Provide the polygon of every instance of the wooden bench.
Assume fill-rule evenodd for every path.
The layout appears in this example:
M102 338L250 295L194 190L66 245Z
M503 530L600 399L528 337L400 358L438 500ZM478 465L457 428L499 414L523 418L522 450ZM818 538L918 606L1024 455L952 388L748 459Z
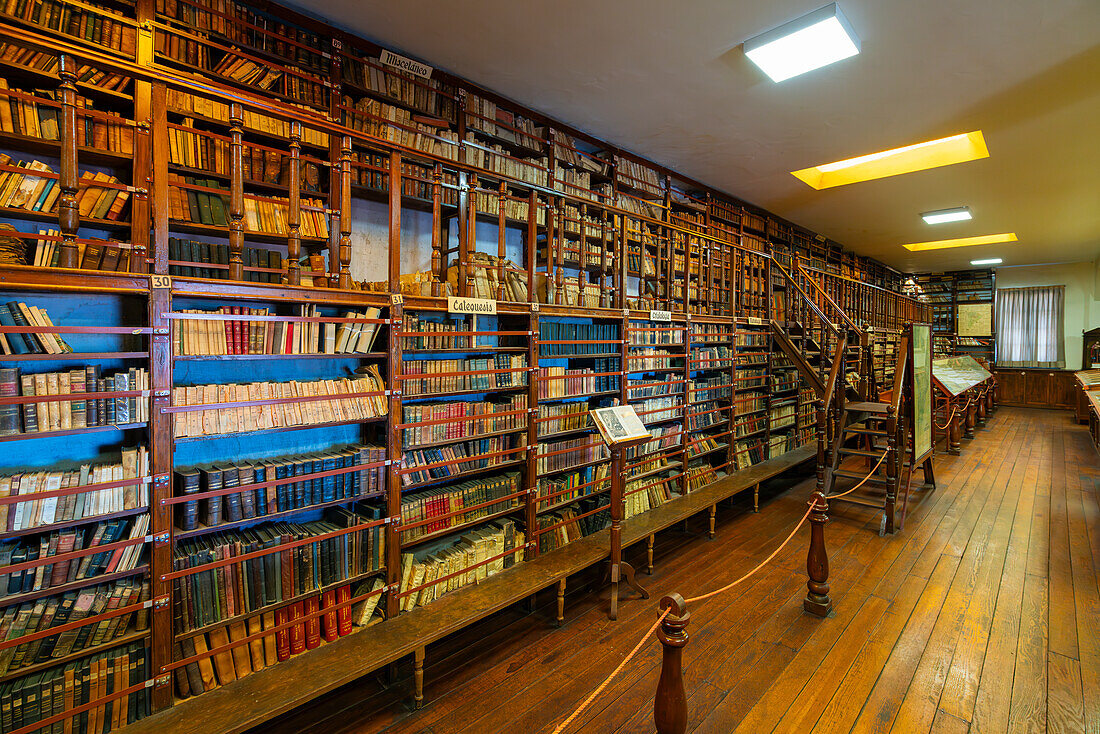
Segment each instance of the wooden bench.
M565 579L610 557L609 529L604 529L545 555L492 576L480 584L463 587L427 605L336 640L249 675L233 683L177 704L126 727L127 734L238 734L409 655L413 655L417 704L423 696L423 665L426 646L553 585L559 584L559 620ZM623 548L654 535L705 510L711 510L711 533L716 504L813 458L816 450L804 447L733 474L623 523Z

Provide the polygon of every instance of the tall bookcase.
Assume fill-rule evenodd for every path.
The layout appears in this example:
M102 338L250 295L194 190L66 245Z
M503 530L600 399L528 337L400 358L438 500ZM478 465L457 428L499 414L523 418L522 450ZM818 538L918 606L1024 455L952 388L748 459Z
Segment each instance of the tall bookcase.
M941 357L960 355L974 356L991 364L995 358L995 315L994 310L995 288L995 271L987 268L974 270L916 274L914 278L916 291L932 310L933 344L934 356ZM960 308L983 307L988 309L990 330L988 335L959 335Z
M380 63L380 47L267 3L108 0L100 6L34 2L0 8L8 52L0 56L9 119L0 113L0 175L31 182L25 197L0 203L0 290L8 301L44 309L55 326L0 326L5 341L32 332L63 337L72 352L0 354L4 416L19 423L0 442L21 449L6 459L8 575L95 555L59 549L63 533L112 525L130 552L111 570L17 587L0 601L11 620L0 653L77 630L102 631L89 647L56 655L42 651L0 674L0 693L51 692L50 707L25 720L26 727L77 715L117 726L210 692L358 631L446 602L445 593L531 562L568 568L569 548L618 521L644 523L683 497L759 463L781 458L811 440L813 400L771 342L771 321L793 321L771 263L820 255L822 285L867 323L889 329L924 316L918 302L827 270L843 253L792 225L473 85L442 74L421 78ZM627 457L626 482L619 492L587 410L616 402L636 405L653 438ZM46 523L13 519L42 503L118 490L118 502ZM83 596L91 613L83 619L43 621L50 601ZM12 491L11 476L42 475L32 501ZM66 695L64 671L101 682L78 696ZM42 405L69 404L68 422L42 422ZM73 371L98 381L74 393ZM122 477L91 471L100 464L119 464ZM85 426L73 425L73 407L83 403ZM27 429L27 406L36 406L36 432ZM93 394L105 407L87 424ZM474 302L474 315L446 299ZM20 560L34 546L46 555Z

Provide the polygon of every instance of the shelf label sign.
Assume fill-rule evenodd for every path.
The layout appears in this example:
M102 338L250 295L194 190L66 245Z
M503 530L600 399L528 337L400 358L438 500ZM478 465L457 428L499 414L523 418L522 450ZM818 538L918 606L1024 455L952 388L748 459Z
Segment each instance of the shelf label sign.
M765 325L765 321L763 318L755 317L747 317L747 323L750 325L760 326Z
M380 56L380 62L385 65L399 69L405 72L425 79L430 78L433 71L432 67L414 60L391 52L387 50L383 50Z
M672 315L670 311L662 310L650 310L650 320L656 322L671 322L672 318Z
M150 275L150 286L155 289L166 289L171 288L171 277L167 275Z
M460 314L493 315L497 314L496 305L496 301L492 299L484 299L450 296L448 296L448 312Z

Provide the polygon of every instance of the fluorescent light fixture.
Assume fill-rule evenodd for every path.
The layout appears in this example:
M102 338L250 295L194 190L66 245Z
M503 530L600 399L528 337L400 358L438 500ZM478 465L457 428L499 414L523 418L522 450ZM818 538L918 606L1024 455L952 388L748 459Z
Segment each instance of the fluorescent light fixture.
M860 53L860 41L835 2L748 40L744 44L744 53L776 83Z
M970 264L975 266L986 265L997 265L1002 263L1004 261L1000 258L990 258L988 259L984 259L974 260L970 261Z
M929 141L791 172L793 175L817 190L866 181L984 158L989 156L982 132L978 130Z
M988 235L916 243L902 245L910 251L921 251L991 244L1014 242L1019 240L1014 232Z
M928 212L921 214L922 219L928 224L937 224L969 220L973 218L968 207L957 207L952 208Z

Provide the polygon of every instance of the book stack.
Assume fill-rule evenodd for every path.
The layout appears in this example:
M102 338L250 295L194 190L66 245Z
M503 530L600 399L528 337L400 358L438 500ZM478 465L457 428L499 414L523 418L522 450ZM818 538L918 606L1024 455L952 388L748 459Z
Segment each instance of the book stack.
M738 369L736 373L736 379L737 387L739 391L765 387L768 379L766 368L752 368L750 369Z
M738 417L765 410L767 406L765 397L763 395L755 394L753 395L739 396L733 401L734 409L734 415Z
M579 466L609 459L610 453L606 445L601 441L593 441L590 437L551 442L539 442L537 446L537 470L540 475L555 472L567 471Z
M632 400L641 398L671 394L678 395L684 393L684 385L682 380L674 380L672 384L661 384L669 381L661 379L650 382L645 382L638 379L630 379L627 386L628 398ZM675 378L677 375L667 375Z
M173 387L173 406L209 405L279 399L287 402L261 406L213 408L178 413L174 421L176 438L196 437L298 426L368 420L386 415L388 407L384 398L385 384L376 365L369 365L366 374L359 377L317 381L261 382L238 384L214 384ZM378 393L359 397L345 397L356 393ZM327 395L324 399L297 400L304 397L313 398Z
M548 321L539 321L539 340L544 341L579 341L592 343L566 344L539 344L539 353L541 357L558 356L575 356L614 353L619 353L619 346L616 342L619 338L619 324L609 323L577 324Z
M706 436L695 439L689 443L688 450L688 458L693 458L718 449L723 447L727 444L719 442L716 438L710 436Z
M594 465L566 474L560 474L554 477L540 477L537 482L537 494L540 499L540 510L585 496L606 491L611 484L607 481L598 482L597 480L608 480L609 468L607 464Z
M75 6L70 3L59 0L5 0L2 11L6 15L20 19L28 23L87 41L97 46L114 50L124 56L133 57L136 47L136 27L124 21L122 14L104 7Z
M539 367L537 374L539 399L543 400L576 397L619 390L619 374L609 375L605 373L618 370L619 358L599 358L594 361L594 368L567 368L559 366Z
M526 159L515 158L500 145L484 145L478 142L477 137L473 132L468 132L466 140L474 144L465 147L465 163L500 174L509 178L543 187L547 186L548 162L546 157ZM509 130L513 137L515 133Z
M393 68L383 67L378 58L371 57L358 61L345 57L342 69L343 80L349 83L378 94L387 96L427 114L451 121L455 120L455 90L453 86L434 79L414 79Z
M57 77L60 56L11 43L0 43L0 61L10 64L37 70ZM95 87L108 91L122 91L128 84L132 77L122 74L102 71L78 61L76 76L77 83Z
M196 96L187 92L169 89L167 100L169 109L186 115L224 123L229 120L230 106L217 100ZM245 109L243 113L243 122L246 129L278 137L289 138L290 123L284 120L273 118ZM316 147L327 148L329 144L329 134L307 127L302 127L302 143ZM156 36L158 40L166 37L183 41L173 34L158 34Z
M77 469L28 471L0 475L0 497L25 497L26 501L0 506L0 531L12 532L63 523L147 507L149 503L148 484L144 481L135 484L98 489L42 499L34 499L35 494L75 487L115 482L132 479L147 479L149 474L149 453L145 447L123 448L121 462L105 464L83 464Z
M651 476L627 482L624 489L624 519L636 516L662 505L666 502L678 496L678 480L670 477L656 477Z
M60 110L56 90L34 90L32 94L9 86L7 80L0 77L0 131L30 137L54 141L60 141ZM119 122L89 115L80 115L76 125L77 145L129 155L133 153L133 127ZM84 109L94 109L93 102L78 95L76 102L77 106ZM8 89L38 97L38 100L30 100L4 93Z
M385 543L381 525L354 531L280 551L280 546L339 530L367 524L382 517L381 510L361 503L354 510L332 506L324 511L324 519L305 523L266 523L244 530L228 530L196 539L184 539L177 543L173 568L179 570L200 568L222 558L263 550L271 552L231 565L185 575L174 580L177 634L245 615L271 605L313 592L319 592L362 575L379 571L385 566Z
M483 391L488 392L503 388L521 387L527 384L526 355L498 354L490 358L475 358L440 360L409 360L402 363L403 376L414 376L403 381L405 396L436 395L458 392ZM500 369L500 372L485 374L455 374L467 372L486 372Z
M371 136L436 156L457 161L459 145L457 133L427 122L407 110L368 98L357 100L343 96L343 124Z
M732 387L729 377L722 375L708 378L693 378L689 387L689 401L694 402L727 398L732 396Z
M683 406L680 396L666 396L645 400L635 405L636 411L644 423L649 424L683 417ZM654 388L655 393L660 389Z
M727 419L724 409L718 401L707 401L692 406L692 410L688 420L689 430L693 432L706 429L710 427L724 423Z
M523 548L526 542L524 534L511 520L501 519L468 531L457 537L452 536L412 553L402 554L401 578L399 595L401 612L408 611L418 606L423 606L453 590L482 581L522 561Z
M0 698L4 703L3 732L13 731L105 698L111 694L140 684L153 676L148 650L144 645L135 643L83 658L75 662L58 666L0 685ZM56 723L39 731L59 731L76 734L92 734L115 730L151 714L150 690L146 688L139 688L133 692Z
M727 346L713 346L704 348L696 347L692 349L692 360L694 368L700 370L717 370L729 368L733 365L733 353Z
M793 390L797 387L798 381L798 373L792 369L790 370L777 371L770 375L771 381L771 393L779 393Z
M538 517L539 532L538 539L540 554L554 550L609 526L610 522L610 509L599 512L594 512L600 505L600 499L593 498L577 503L575 507L568 507ZM585 516L589 511L594 514Z
M403 350L434 350L457 349L486 346L495 346L496 337L488 335L471 336L465 333L452 335L456 332L470 332L469 326L460 318L447 322L423 319L412 313L404 312L403 317L402 331L413 335L403 337Z
M596 193L592 191L591 172L555 165L553 180L553 188L573 196L586 198L594 200L598 200ZM561 145L555 144L555 150L559 149ZM570 151L572 155L577 156L575 152ZM594 234L599 236L598 229ZM559 163L560 158L554 162Z
M127 243L114 240L78 240L76 244L77 254L76 260L79 268L115 272L130 272L132 247ZM61 232L57 229L40 230L38 232L40 237L35 244L33 261L28 263L38 267L57 267L60 259L60 246Z
M229 248L227 244L219 244L169 237L169 274L184 277L195 277L219 279L228 279ZM280 252L261 248L245 247L241 257L245 268L266 268L272 270L285 270ZM244 274L244 280L254 282L282 283L282 274L278 272L258 272L246 270ZM221 265L226 267L201 267L204 265Z
M410 450L403 453L402 487L460 475L464 472L482 469L522 460L524 445L523 437L512 434L508 434L434 448ZM508 452L500 456L485 457L490 454L498 454ZM425 465L426 469L416 469Z
M686 470L686 478L688 491L694 491L710 484L718 480L719 476L717 472L711 465L699 462L691 464Z
M656 426L646 428L652 439L645 443L625 448L623 454L625 459L630 460L641 458L653 453L680 445L682 433L676 426L670 425Z
M794 400L786 402L774 404L769 411L770 424L773 431L780 428L795 425L797 413L797 404Z
M121 519L47 533L25 544L19 541L0 543L0 572L6 567L109 544L128 539L133 540L143 538L149 531L149 514L143 514L131 521ZM131 571L136 567L143 551L143 545L138 544L126 547L6 574L0 573L0 598L43 590L106 574Z
M767 445L761 440L737 440L734 445L734 450L737 469L739 470L748 468L755 464L765 460L767 457Z
M106 612L139 603L144 583L134 577L97 585L7 607L0 621L0 637L7 641L100 615ZM124 635L135 613L131 612L12 647L0 651L0 676L27 666L43 663L78 652L103 646Z
M240 492L202 499L183 503L176 520L179 528L186 531L198 529L200 518L204 527L211 527L358 497L376 495L385 489L385 469L381 466L317 478L290 481L271 487L247 488L251 485L381 462L385 460L385 449L379 446L358 444L322 452L180 469L176 471L177 497L240 486L246 488Z
M215 310L183 310L179 313L208 313L240 315L246 318L218 320L182 319L176 322L174 341L176 355L308 354L346 354L369 353L373 347L378 325L373 323L336 323L250 320L247 316L271 316L271 309L223 306ZM377 319L381 309L369 307L363 312L344 312L340 318L357 318ZM309 305L299 305L297 317L318 317L318 307Z
M472 297L496 300L499 281L499 264L504 268L504 301L525 302L529 298L525 272L517 268L510 260L504 259L503 263L498 257L478 252L473 252L468 254L467 273L473 288ZM458 262L453 260L447 271L447 280L453 293L458 291Z
M174 220L209 226L224 227L228 225L228 213L229 205L228 192L220 181L209 179L198 179L170 173L169 217ZM244 228L249 232L264 234L288 235L288 203L286 198L246 196L244 200ZM305 238L324 239L328 237L328 227L326 211L322 200L305 198L301 200L300 223L300 235ZM201 187L226 191L226 196L194 188Z
M73 351L60 334L45 332L34 332L30 333L14 333L0 334L0 349L5 354L56 354L69 353ZM5 304L0 304L0 326L53 328L55 326L45 309L17 301L10 301Z
M107 376L99 376L98 367L90 365L85 368L61 372L19 375L15 368L0 369L0 383L9 384L18 383L24 397L76 395L84 393L142 392L146 394L88 399L64 399L10 406L14 411L0 411L0 436L21 433L41 433L81 429L99 426L136 424L149 421L147 395L149 379L146 368L133 368ZM20 422L19 406L22 410Z
M684 332L682 328L661 326L649 327L651 326L638 327L632 326L628 330L628 344L632 346L659 345L676 345L683 344Z
M656 371L666 371L674 369L678 371L682 369L681 355L672 354L652 347L644 347L632 351L627 358L630 373Z
M593 425L589 420L589 407L587 402L569 402L553 405L538 405L538 434L542 436L562 432L582 429Z
M424 444L432 444L466 438L472 438L482 434L513 430L526 430L527 420L527 395L521 394L504 401L461 401L407 405L403 407L404 424L427 423L431 425L406 427L403 431L403 439L405 447L413 447ZM473 420L467 419L476 416Z
M227 53L213 68L213 72L225 76L238 82L264 90L271 90L283 77L284 72L276 67L264 65L250 59Z
M402 543L407 543L421 537L439 532L446 529L468 524L490 515L521 506L520 498L500 499L517 493L520 487L521 475L514 472L492 477L471 480L443 488L436 488L403 496L401 502ZM459 512L464 508L482 504L486 506L464 512ZM433 518L439 518L432 522L416 524Z

